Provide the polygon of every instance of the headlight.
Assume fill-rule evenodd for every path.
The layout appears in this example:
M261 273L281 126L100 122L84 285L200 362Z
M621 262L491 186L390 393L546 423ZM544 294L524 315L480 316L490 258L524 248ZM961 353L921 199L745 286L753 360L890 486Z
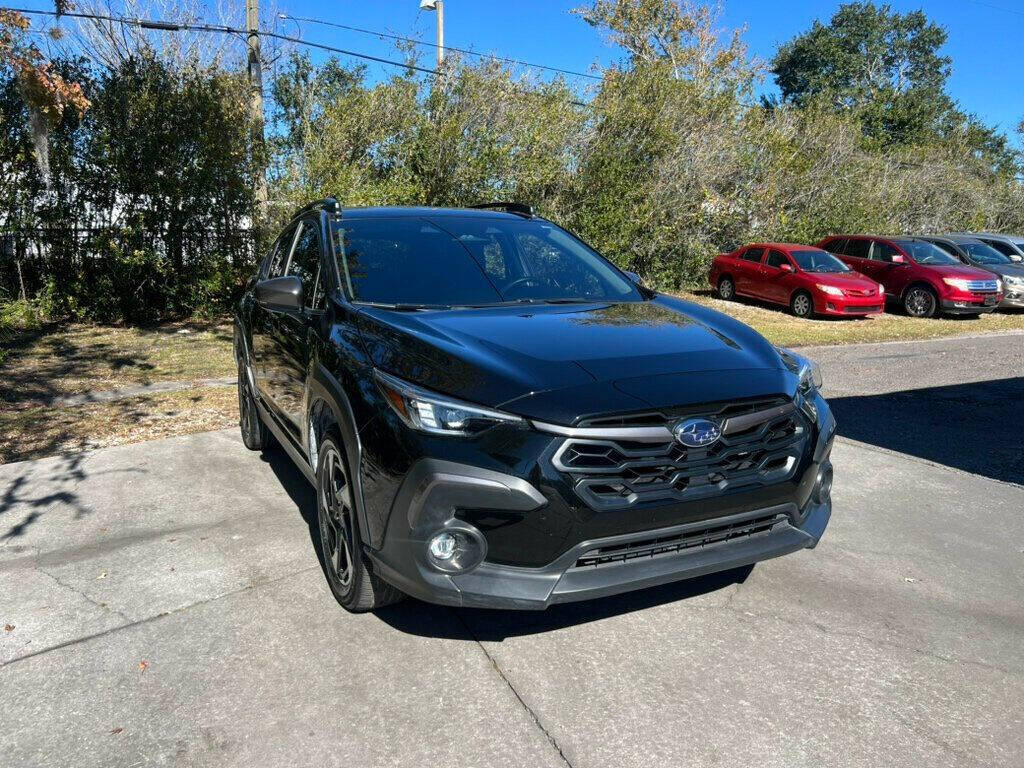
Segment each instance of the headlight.
M775 347L787 368L799 376L799 388L801 393L806 395L820 389L823 384L823 378L820 366L815 362L786 348Z
M952 287L962 291L969 291L969 286L972 281L966 279L942 277L944 283Z
M474 435L500 423L520 424L525 422L517 416L461 402L420 388L376 369L374 375L378 385L392 409L405 424L417 430L433 434L456 436Z
M829 295L838 296L844 295L843 290L839 288L834 286L821 284L817 284L816 287L823 292Z
M1010 286L1024 287L1024 277L1018 276L1005 276L1004 280L1007 285Z

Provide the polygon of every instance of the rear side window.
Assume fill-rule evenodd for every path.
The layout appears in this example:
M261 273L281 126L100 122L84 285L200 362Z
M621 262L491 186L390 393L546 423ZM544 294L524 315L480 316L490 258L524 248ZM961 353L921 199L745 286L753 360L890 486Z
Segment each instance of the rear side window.
M871 246L871 241L864 239L852 239L848 241L845 254L851 257L865 259L869 258L869 254Z
M779 251L773 250L769 252L766 262L768 266L779 268L784 264L788 264L790 263L787 257Z
M839 238L826 243L823 247L823 249L831 253L841 255L846 253L845 249L848 241L844 238Z
M305 305L312 309L319 309L323 307L324 291L321 282L321 251L318 225L311 221L304 221L290 259L286 274L302 278Z
M959 257L959 254L956 249L952 244L942 241L931 241L938 247L945 251L951 255Z
M894 255L902 255L896 248L886 243L876 241L873 245L872 252L872 259L883 262L892 263Z
M750 248L743 253L741 257L743 260L760 263L762 260L764 252L764 248Z

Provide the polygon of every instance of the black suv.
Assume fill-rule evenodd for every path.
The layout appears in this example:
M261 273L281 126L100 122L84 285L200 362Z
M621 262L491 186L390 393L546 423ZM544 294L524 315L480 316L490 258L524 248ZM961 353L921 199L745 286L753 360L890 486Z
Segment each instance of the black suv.
M711 309L649 291L568 232L516 203L466 208L342 208L326 199L301 210L273 245L239 305L235 333L242 435L247 447L260 450L274 437L316 487L320 554L330 586L344 608L367 611L406 594L449 605L528 608L596 597L733 568L816 545L830 519L834 420L821 394L818 368L800 356L774 347L752 329Z

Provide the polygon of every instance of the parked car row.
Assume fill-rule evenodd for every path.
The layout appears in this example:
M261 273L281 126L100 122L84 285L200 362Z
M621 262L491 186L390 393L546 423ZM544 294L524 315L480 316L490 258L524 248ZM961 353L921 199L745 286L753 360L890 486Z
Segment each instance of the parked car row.
M973 233L892 238L861 235L833 235L812 246L781 243L754 243L715 257L708 278L720 298L730 300L740 296L786 305L797 317L826 316L864 316L882 313L888 305L899 307L912 317L932 317L938 313L978 315L1000 308L1024 308L1024 237Z

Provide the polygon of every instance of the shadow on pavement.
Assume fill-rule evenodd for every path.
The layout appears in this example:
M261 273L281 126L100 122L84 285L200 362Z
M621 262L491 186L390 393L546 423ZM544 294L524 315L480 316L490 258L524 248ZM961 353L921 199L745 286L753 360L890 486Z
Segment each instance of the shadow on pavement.
M609 618L710 593L734 584L742 584L752 572L752 565L711 575L595 600L553 606L545 611L524 611L469 609L454 609L410 599L378 610L375 615L394 629L413 635L446 639L493 641L499 642L507 638L541 633Z
M830 398L829 402L837 421L840 436L924 459L958 469L1002 481L1024 484L1024 376L972 383L901 391L876 395Z

